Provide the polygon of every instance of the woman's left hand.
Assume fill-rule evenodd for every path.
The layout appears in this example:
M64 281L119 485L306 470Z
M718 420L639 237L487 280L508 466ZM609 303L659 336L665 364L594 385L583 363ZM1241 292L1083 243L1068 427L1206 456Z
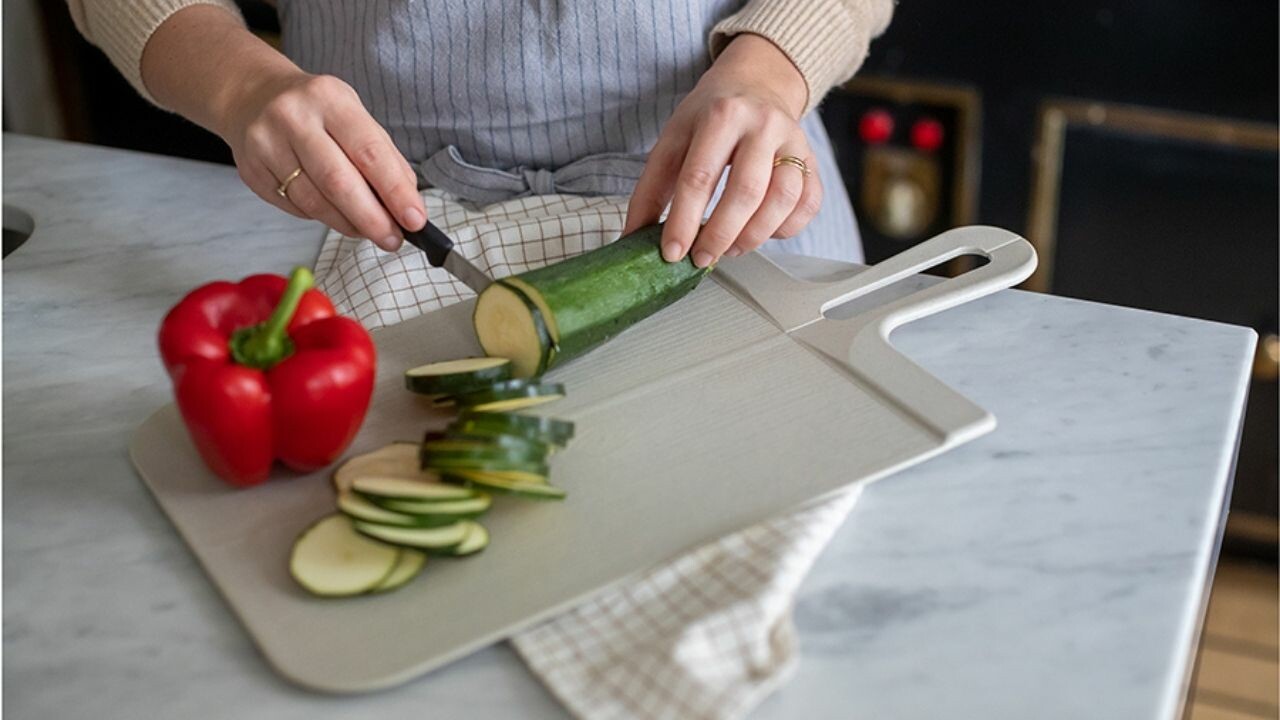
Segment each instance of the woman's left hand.
M624 234L657 221L668 204L672 205L661 236L664 259L678 261L691 251L694 264L704 268L725 255L733 257L756 249L771 237L791 237L804 228L818 212L823 194L814 156L797 121L807 103L807 85L798 70L776 46L760 36L745 34L735 37L673 113L650 154L629 204ZM725 189L708 222L699 229L707 207L726 167L730 169ZM777 158L791 156L801 159L811 171L806 174L792 164L774 165Z

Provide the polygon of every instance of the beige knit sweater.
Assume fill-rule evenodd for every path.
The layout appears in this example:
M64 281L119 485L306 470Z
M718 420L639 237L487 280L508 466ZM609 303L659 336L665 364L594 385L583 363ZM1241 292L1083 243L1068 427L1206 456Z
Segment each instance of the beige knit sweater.
M749 0L743 9L717 24L710 37L710 49L714 58L735 34L752 33L768 38L791 59L806 80L809 100L806 111L813 108L831 88L851 77L861 65L867 53L870 40L884 31L892 16L894 0ZM239 11L232 0L67 0L77 27L91 42L100 47L137 90L154 102L141 80L141 58L146 43L157 27L178 10L197 4L208 4L222 7L239 17Z

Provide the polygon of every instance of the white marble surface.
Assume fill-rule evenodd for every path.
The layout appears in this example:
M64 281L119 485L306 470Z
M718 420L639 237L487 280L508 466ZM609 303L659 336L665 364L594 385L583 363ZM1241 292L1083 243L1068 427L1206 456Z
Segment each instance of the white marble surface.
M998 416L1000 427L985 438L870 487L803 587L795 612L804 654L797 677L755 713L760 718L1171 718L1178 710L1219 532L1254 336L1243 328L1008 291L904 328L893 337L900 348ZM233 169L8 135L4 140L4 204L30 212L37 228L31 240L3 262L3 437L4 685L6 709L21 718L331 718L387 716L534 718L564 716L506 645L494 646L403 688L372 696L335 699L298 690L272 675L129 466L124 447L132 431L170 392L154 351L154 330L166 308L186 290L205 281L313 261L322 232L265 206L240 185Z

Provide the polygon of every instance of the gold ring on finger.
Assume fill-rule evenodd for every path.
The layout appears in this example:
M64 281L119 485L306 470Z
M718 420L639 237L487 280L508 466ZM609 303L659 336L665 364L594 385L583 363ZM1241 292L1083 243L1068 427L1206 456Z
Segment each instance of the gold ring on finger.
M811 171L806 162L802 159L795 156L787 155L776 158L773 163L774 168L784 165L792 166L800 170L805 177L809 176Z
M283 198L287 198L287 190L289 185L302 174L303 170L300 166L285 178L279 185L275 191Z

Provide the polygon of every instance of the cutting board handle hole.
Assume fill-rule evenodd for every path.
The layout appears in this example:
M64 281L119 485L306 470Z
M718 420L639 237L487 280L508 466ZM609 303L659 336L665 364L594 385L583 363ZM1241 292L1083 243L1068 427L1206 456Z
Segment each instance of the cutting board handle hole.
M920 269L913 274L906 275L868 292L859 292L855 290L853 296L841 302L823 308L823 317L830 320L840 320L849 319L909 296L922 289L946 281L949 277L930 274L930 271L939 270L955 261L957 257L947 257ZM991 258L979 253L963 253L957 256L967 259L968 263L963 273L959 273L956 277L989 264ZM855 280L873 268L868 268L854 276Z

